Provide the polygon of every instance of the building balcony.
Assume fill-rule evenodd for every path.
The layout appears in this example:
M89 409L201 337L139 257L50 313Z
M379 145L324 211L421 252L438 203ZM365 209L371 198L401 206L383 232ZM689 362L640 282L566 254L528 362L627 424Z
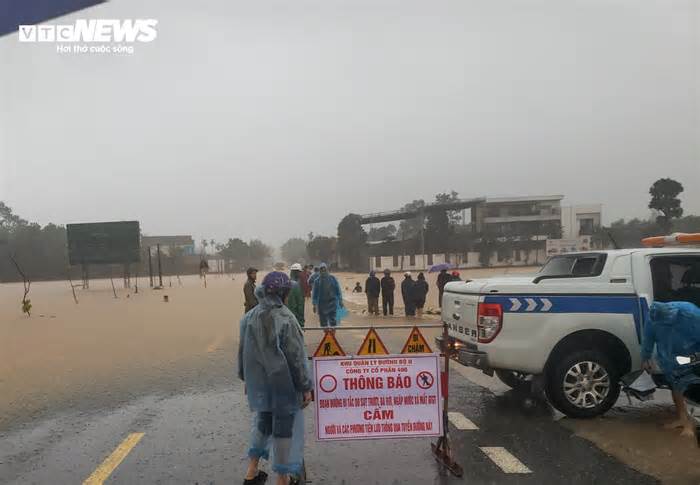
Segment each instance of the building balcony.
M507 223L528 222L551 221L561 221L561 215L557 213L552 214L540 214L516 216L488 217L483 218L483 224L496 224Z

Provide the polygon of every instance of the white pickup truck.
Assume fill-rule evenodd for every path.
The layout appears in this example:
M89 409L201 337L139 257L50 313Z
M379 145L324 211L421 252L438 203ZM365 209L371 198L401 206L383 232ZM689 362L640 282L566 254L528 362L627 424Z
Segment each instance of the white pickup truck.
M508 277L447 283L443 298L442 319L448 324L451 343L457 348L456 358L461 364L478 368L490 375L494 373L508 386L517 387L532 379L541 384L551 404L569 417L592 417L606 412L616 401L620 392L619 377L641 367L640 350L643 326L651 301L690 301L700 306L700 249L647 248L564 254L551 257L535 275L527 277Z

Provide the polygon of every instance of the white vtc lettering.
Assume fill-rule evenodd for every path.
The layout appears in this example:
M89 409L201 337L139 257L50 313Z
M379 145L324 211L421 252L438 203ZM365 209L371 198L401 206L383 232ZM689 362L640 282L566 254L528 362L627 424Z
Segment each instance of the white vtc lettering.
M37 29L36 25L20 25L18 33L19 33L19 42L36 42L37 34L36 35Z
M157 29L158 19L129 19L125 20L109 19L77 19L73 25L20 25L18 31L20 42L85 42L90 43L95 42L100 43L115 42L119 43L150 42L156 39L158 34Z

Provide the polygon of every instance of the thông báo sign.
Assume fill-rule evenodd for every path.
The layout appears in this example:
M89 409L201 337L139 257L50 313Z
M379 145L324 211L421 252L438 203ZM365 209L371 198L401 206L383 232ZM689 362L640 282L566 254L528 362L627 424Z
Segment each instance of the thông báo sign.
M367 358L358 357L314 358L317 436L318 440L343 440L389 438L430 437L442 435L439 354L413 355L408 354Z

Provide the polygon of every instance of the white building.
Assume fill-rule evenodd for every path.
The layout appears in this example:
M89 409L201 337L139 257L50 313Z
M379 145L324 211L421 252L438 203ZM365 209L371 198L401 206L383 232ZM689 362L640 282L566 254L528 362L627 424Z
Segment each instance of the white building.
M582 236L588 236L592 235L596 228L601 225L602 213L602 204L594 204L592 205L582 205L565 207L561 207L562 239L576 239Z
M487 266L515 266L538 265L544 262L549 255L592 249L592 240L591 236L602 221L602 204L567 206L561 206L562 194L529 197L489 198L482 204L474 208L472 214L472 222L477 232L487 231L509 237L524 237L530 240L542 240L541 249L515 249L505 251L493 251ZM416 270L425 270L436 264L448 262L460 268L482 267L479 252L464 252L466 253L414 254L370 257L370 269L377 271L388 269L393 271ZM561 228L561 239L555 239L559 232Z
M474 208L472 222L477 233L485 232L507 236L519 235L528 236L534 235L553 236L558 234L561 217L561 200L565 197L561 195L542 195L540 196L487 198L484 203Z
M452 264L457 268L477 268L483 266L480 260L480 253L471 251L462 253L444 253L420 255L412 254L385 256L373 256L369 258L370 269L377 272L387 269L394 271L424 271L437 264L448 263ZM529 250L515 249L509 254L505 254L495 251L491 254L488 266L496 267L501 266L525 266L542 264L547 258L545 247Z

